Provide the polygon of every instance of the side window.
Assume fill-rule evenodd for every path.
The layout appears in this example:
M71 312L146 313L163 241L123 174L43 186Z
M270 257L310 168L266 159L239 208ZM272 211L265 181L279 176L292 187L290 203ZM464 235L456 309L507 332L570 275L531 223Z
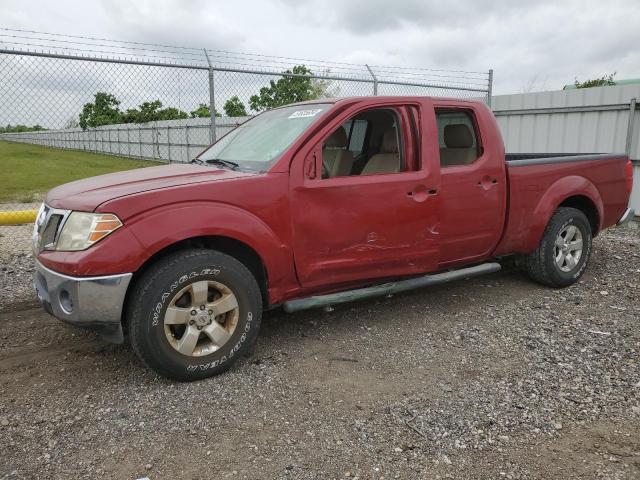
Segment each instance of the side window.
M438 136L440 151L440 163L442 167L452 166L467 165L471 164L479 157L479 151L475 125L471 112L460 110L436 110L436 118L438 130Z
M322 178L329 178L345 176L368 175L399 172L404 170L405 164L401 138L400 117L393 109L372 109L360 113L346 122L335 130L323 143L322 154Z
M367 121L363 119L358 119L353 121L349 121L350 125L349 147L348 148L354 156L356 156L362 153L364 149L364 145L366 133L368 125Z

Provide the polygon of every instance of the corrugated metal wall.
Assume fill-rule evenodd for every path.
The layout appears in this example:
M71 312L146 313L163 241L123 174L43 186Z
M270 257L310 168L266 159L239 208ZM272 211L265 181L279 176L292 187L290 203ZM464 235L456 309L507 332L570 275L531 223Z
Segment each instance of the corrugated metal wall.
M510 153L593 153L626 152L627 142L631 100L635 98L640 105L640 85L628 85L545 92L493 96L492 106L504 139L506 151ZM636 211L640 213L640 114L636 107L634 119L634 127L630 138L629 153L635 165L634 172L634 187L631 204Z

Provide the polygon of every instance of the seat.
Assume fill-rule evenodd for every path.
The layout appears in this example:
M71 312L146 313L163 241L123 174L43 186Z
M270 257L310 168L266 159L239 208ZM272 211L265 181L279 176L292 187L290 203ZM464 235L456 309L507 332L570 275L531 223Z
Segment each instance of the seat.
M323 146L323 153L322 155L323 165L329 178L333 177L346 176L350 175L353 164L353 154L347 149L348 143L348 138L344 127L340 127L328 137Z
M475 147L472 133L468 126L464 124L451 124L445 126L443 134L445 147L440 149L440 158L441 166L466 165L470 164L477 159L477 151Z
M392 173L400 171L400 160L398 143L395 126L384 132L380 153L372 156L362 170L361 175L367 175L383 173Z

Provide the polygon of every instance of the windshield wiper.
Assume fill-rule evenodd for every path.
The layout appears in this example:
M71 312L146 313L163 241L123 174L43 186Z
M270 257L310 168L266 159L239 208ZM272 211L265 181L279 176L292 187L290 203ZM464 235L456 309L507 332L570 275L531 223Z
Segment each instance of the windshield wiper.
M224 167L228 168L232 170L236 170L239 168L239 164L231 161L219 159L209 159L211 160L206 160L205 163L208 164L220 165Z
M203 161L198 158L193 158L190 163L193 164L206 165L206 162Z

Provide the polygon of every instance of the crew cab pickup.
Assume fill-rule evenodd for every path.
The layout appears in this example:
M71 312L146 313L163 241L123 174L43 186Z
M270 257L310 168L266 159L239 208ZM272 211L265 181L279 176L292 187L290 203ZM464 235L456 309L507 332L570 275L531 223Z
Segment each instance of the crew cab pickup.
M634 213L627 208L632 182L631 162L623 154L557 155L505 155L503 142L491 111L483 102L421 97L359 97L316 101L280 107L255 116L214 143L190 164L174 164L100 176L63 185L49 192L35 224L33 243L37 258L35 286L44 308L59 319L78 326L96 329L109 341L124 342L125 333L141 361L160 374L178 380L197 380L228 369L240 356L253 350L263 310L280 306L290 312L376 296L496 271L505 257L515 258L535 281L553 287L565 287L577 281L587 267L593 237L607 227L629 220Z

